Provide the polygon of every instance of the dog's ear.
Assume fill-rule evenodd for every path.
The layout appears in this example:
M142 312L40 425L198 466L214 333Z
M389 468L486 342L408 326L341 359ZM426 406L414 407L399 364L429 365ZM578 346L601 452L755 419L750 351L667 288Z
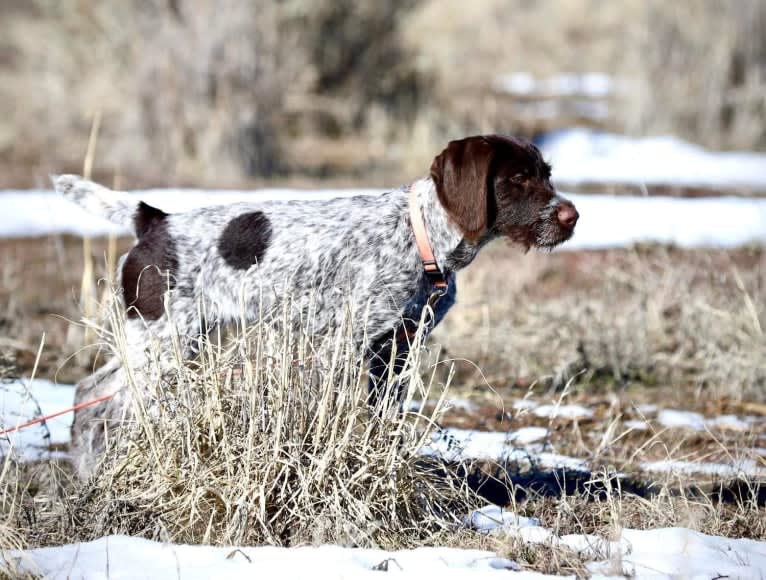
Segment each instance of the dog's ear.
M494 155L494 147L488 140L480 135L450 142L444 151L436 157L431 167L431 177L435 185L438 198L449 216L462 231L465 238L475 242L488 230L490 194L490 169Z

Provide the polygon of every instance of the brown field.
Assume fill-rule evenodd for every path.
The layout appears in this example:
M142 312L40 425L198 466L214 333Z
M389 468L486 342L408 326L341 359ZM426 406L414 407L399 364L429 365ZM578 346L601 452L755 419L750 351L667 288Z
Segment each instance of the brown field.
M527 492L511 485L509 498L521 512L536 516L561 532L611 533L620 526L646 528L677 524L732 537L766 538L763 477L652 472L641 466L647 462L666 460L766 467L766 341L762 330L766 319L766 252L760 247L725 250L685 250L655 245L619 250L527 254L497 242L460 276L458 304L431 338L421 367L426 376L434 363L438 380L446 380L450 366L454 371L445 409L438 410L440 426L506 432L533 425L549 430L537 449L586 460L591 472L586 478L614 491L594 495L574 479L572 490L550 494L552 477L543 467L527 473ZM2 359L4 376L29 375L44 334L38 376L74 383L97 363L99 348L89 347L79 354L85 334L77 323L83 311L78 299L82 282L83 245L79 238L57 237L0 241L2 264ZM512 554L535 569L564 572L579 569L581 558L546 547L529 548L506 538L506 545L465 533L433 536L428 542L489 547ZM725 419L699 430L663 426L657 419L661 410L695 411L709 420L729 414L746 420L748 425ZM521 400L558 405L578 404L589 411L588 417L542 417L513 405ZM94 278L106 276L107 241L93 240ZM483 470L504 479L508 466L484 465ZM50 535L26 535L31 544L51 542L60 536ZM620 488L614 488L615 470L627 475ZM69 479L56 468L58 485ZM130 240L119 240L117 246L123 250Z

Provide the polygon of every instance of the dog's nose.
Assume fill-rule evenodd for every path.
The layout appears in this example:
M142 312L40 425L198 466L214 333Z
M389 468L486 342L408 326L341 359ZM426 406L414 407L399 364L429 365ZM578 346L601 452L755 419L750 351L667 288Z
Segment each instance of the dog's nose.
M573 228L577 222L579 214L575 208L570 202L561 204L557 212L557 217L560 224L568 228Z

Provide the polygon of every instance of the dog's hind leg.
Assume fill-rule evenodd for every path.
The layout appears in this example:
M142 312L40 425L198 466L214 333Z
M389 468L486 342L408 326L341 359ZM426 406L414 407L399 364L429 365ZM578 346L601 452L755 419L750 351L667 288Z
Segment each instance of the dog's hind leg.
M93 473L99 458L104 451L109 433L113 432L118 420L116 409L127 408L123 400L126 394L124 370L118 358L114 357L92 374L77 383L75 393L75 405L87 402L106 395L114 395L112 399L81 409L75 412L71 429L70 458L77 474L80 478L85 479Z
M146 321L136 318L124 320L123 328L116 332L115 356L93 374L80 381L76 387L75 404L86 402L105 395L114 395L111 399L75 412L72 428L71 459L79 477L84 479L93 474L111 437L116 437L118 428L124 421L134 419L134 398L139 398L143 409L151 411L152 401L160 397L165 378L178 370L186 361L194 356L199 338L199 325L195 323L196 310L189 300L179 299L170 311L158 320Z

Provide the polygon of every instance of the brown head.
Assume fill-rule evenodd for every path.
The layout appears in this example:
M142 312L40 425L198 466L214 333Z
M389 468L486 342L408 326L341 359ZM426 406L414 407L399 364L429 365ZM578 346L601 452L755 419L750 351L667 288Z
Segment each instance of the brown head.
M470 137L450 142L447 147L433 162L431 172L438 198L451 219L467 240L480 243L495 237L503 236L527 248L534 247L551 248L569 239L572 235L579 215L571 202L558 195L550 182L551 168L543 159L539 150L532 143L519 139L495 135Z

